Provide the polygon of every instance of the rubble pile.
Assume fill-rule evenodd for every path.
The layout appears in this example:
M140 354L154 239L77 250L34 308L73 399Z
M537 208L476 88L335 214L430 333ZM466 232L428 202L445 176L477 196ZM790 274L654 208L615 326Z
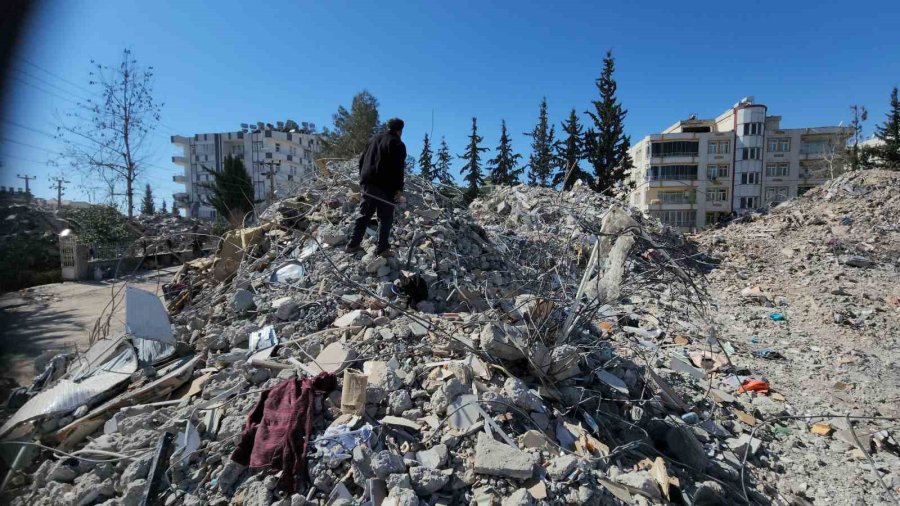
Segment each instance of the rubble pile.
M871 170L848 173L764 213L750 215L727 227L698 234L696 239L711 255L716 268L708 275L720 339L733 348L732 359L755 371L782 395L758 396L752 403L755 424L781 417L797 417L765 425L757 433L766 440L766 465L755 469L759 480L770 484L769 494L794 504L894 504L884 489L889 487L900 498L900 452L896 444L896 418L900 417L898 364L900 360L900 172Z
M521 185L492 187L492 192L472 203L469 208L473 216L491 235L492 240L505 254L507 258L514 258L518 263L532 266L542 271L558 267L561 262L571 259L577 262L584 262L596 235L597 215L613 205L624 205L621 201L599 194L578 181L570 191L559 192L550 188ZM639 213L629 208L629 214L640 220Z
M141 246L151 251L188 251L197 246L204 250L209 249L215 245L217 238L213 236L211 224L207 222L168 214L159 213L150 215L142 214L129 221L131 225L142 239L151 238L146 244L138 240Z
M171 327L144 292L127 290L125 334L100 341L83 357L68 361L0 430L7 441L42 442L29 464L21 463L8 482L11 504L221 504L265 505L358 504L389 506L428 504L714 504L769 503L767 486L745 469L768 465L762 437L751 422L761 398L772 404L776 391L751 372L733 366L717 337L696 250L683 237L646 222L628 209L579 188L565 192L505 187L463 209L425 182L411 176L396 214L392 254L348 253L342 249L359 201L354 162L332 163L300 193L271 205L256 226L226 233L214 255L185 263L167 296Z

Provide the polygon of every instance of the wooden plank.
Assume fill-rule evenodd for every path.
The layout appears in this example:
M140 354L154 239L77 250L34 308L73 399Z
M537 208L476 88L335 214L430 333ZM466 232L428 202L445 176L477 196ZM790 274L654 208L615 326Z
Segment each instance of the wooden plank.
M135 390L126 392L98 407L83 417L47 436L43 437L42 441L52 443L61 443L59 448L64 451L72 448L98 429L120 408L149 402L167 395L185 383L190 379L194 369L205 356L199 355L181 359L184 363L157 380Z

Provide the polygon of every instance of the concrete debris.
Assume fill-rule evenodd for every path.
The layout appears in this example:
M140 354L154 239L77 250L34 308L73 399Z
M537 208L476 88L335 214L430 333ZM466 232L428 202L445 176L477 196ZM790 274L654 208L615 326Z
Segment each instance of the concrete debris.
M531 478L534 472L535 460L532 455L509 445L497 441L487 434L479 432L475 452L474 472L495 476L519 479Z
M413 489L419 496L426 496L435 493L447 484L450 479L450 475L441 472L430 467L418 466L410 469L409 474Z
M777 482L781 496L826 497L789 479L792 471L806 482L830 449L853 466L870 465L847 440L851 427L832 420L766 422L780 416L815 412L812 405L797 410L776 367L799 364L816 383L809 396L845 397L852 403L877 395L879 412L892 413L888 361L848 346L855 332L887 342L900 299L866 291L897 268L897 221L839 185L810 191L822 201L842 204L842 213L809 213L810 199L690 239L579 183L568 192L523 186L499 187L468 205L415 176L408 176L406 201L396 207L392 257L377 256L367 238L362 252L348 253L341 248L359 202L354 162L330 162L291 197L273 203L257 217L259 226L229 232L214 255L187 263L176 279L184 287L168 306L175 343L169 359L151 363L142 358L128 380L95 399L28 420L16 430L91 461L42 453L9 480L10 504L139 504L146 490L156 490L160 504L323 505L379 503L383 506L474 504L491 505L657 503L718 504L748 492L751 501L771 496L767 483ZM338 389L314 397L307 479L295 495L282 494L271 471L234 464L229 457L261 393L289 378L305 378L323 371L338 373ZM808 284L831 302L816 313L819 326L839 317L845 343L793 344L820 333L792 308L796 301L784 277L821 268L827 272ZM896 435L857 430L877 459L879 476L896 485L900 462L894 451ZM32 397L70 379L76 368L114 354L112 348L95 360L63 359L33 389ZM151 455L162 433L177 434L178 454L161 463L167 482L152 486ZM714 269L715 312L704 273L711 267L693 240L698 240L733 269ZM203 358L179 385L154 383L171 373L173 359ZM883 384L844 374L855 363L871 368ZM786 360L757 361L752 352L764 346L780 350ZM747 379L766 379L771 391L736 393ZM859 469L869 503L878 503L871 470ZM784 257L794 271L760 271L765 260ZM829 436L810 434L806 426L825 421L840 429ZM771 453L779 445L797 453L788 461ZM144 391L139 402L121 403L120 396ZM819 232L794 242L779 234L804 233ZM889 191L870 190L896 209ZM792 257L770 251L775 246L793 248ZM781 323L768 318L775 310L787 317ZM130 458L97 464L111 454ZM866 186L849 175L842 183ZM815 369L800 360L815 355Z

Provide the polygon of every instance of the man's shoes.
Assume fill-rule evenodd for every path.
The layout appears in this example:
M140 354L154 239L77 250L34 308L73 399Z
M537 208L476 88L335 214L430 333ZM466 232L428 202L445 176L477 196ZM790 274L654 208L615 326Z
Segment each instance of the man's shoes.
M378 249L374 252L376 256L381 256L387 258L391 257L395 255L394 251L389 248L386 248L382 249Z
M362 250L362 247L358 244L354 245L352 244L348 244L345 248L345 252L348 253L354 253L358 252Z

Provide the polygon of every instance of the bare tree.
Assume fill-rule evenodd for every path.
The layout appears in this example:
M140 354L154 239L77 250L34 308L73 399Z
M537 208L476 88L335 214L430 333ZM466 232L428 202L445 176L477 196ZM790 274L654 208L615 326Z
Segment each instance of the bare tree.
M846 138L837 137L828 140L822 151L822 161L820 165L827 171L829 179L834 179L845 172L848 164L848 158L849 151L846 144Z
M77 109L67 114L58 131L66 144L65 154L75 169L81 171L84 176L97 178L105 185L109 202L115 202L124 195L128 217L134 217L134 183L146 168L145 144L159 120L161 107L152 97L153 67L141 68L129 49L124 49L120 63L114 67L91 62L93 67L89 84L97 92L95 97L79 104Z

